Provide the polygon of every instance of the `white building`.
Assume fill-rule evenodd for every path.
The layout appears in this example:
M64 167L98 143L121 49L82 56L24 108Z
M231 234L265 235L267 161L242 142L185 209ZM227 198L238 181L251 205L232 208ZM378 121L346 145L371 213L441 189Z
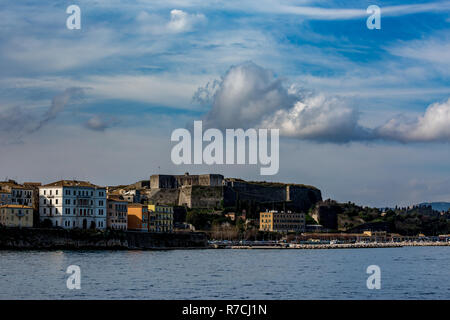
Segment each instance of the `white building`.
M66 180L63 180L39 187L39 213L41 223L48 219L53 226L58 226L67 229L77 228L84 229L94 228L99 229L106 229L107 225L106 219L107 217L106 202L106 188L97 186L85 181Z

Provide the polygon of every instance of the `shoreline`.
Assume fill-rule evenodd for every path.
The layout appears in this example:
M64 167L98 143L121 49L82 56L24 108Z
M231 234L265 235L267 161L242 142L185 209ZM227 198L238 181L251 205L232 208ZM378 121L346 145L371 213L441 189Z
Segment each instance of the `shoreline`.
M363 243L341 244L291 244L283 246L232 246L222 247L222 249L263 249L267 250L270 249L274 250L279 249L300 249L304 250L325 249L353 249L376 248L391 248L414 247L434 246L443 247L450 246L450 242L400 242L396 243Z
M224 250L222 249L233 250L321 250L344 249L356 249L379 248L392 248L415 247L450 247L450 243L428 242L426 243L375 243L353 244L299 244L292 246L263 246L259 245L253 246L219 246L215 245L204 247L148 247L144 248L140 247L80 247L66 246L44 247L30 247L26 248L20 247L0 247L0 252L5 251L59 251L63 250L72 251L161 251L184 250Z

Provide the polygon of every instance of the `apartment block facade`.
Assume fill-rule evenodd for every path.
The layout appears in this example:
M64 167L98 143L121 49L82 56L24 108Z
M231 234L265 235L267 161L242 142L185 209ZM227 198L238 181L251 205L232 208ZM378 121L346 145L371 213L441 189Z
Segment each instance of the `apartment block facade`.
M107 228L114 230L128 230L128 201L117 197L108 197L107 202Z
M35 193L32 187L18 184L15 180L11 180L0 182L0 203L5 204L14 204L28 206L33 206L34 202Z
M107 206L106 188L94 185L89 182L72 180L62 180L39 187L39 214L41 223L47 220L54 226L69 229L77 228L84 229L106 229L107 225Z
M260 212L260 225L259 230L262 231L280 232L284 233L291 232L304 232L306 224L305 223L305 213L297 213L289 211L286 212L282 211L281 212L275 211Z
M173 232L174 210L172 206L162 205L157 205L151 204L153 205L148 205L149 219L149 232Z
M7 227L33 227L33 208L30 206L19 205L13 204L4 205L0 206L0 224Z
M4 205L11 204L11 192L0 190L0 205Z

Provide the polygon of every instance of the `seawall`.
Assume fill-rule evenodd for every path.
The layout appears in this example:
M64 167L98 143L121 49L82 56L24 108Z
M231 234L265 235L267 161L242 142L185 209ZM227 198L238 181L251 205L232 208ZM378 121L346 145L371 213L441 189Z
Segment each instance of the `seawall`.
M59 249L71 249L75 250L79 249L112 250L156 250L186 248L207 248L207 236L203 233L157 233L135 232L130 231L124 232L107 232L73 230L32 228L28 229L6 228L0 228L0 249L24 250L33 249L46 249L50 250Z

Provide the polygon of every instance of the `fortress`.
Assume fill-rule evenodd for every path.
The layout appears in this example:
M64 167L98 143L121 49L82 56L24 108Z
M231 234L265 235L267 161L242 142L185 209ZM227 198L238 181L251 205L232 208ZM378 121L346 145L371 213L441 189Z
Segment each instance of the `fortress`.
M224 178L222 175L218 174L189 175L189 173L185 173L184 175L152 175L150 178L150 188L155 189L164 189L177 188L185 186L222 186Z
M255 210L260 210L267 208L281 207L299 211L306 211L322 199L320 190L312 186L271 182L246 181L241 179L227 178L219 174L212 174L190 175L186 173L182 175L151 175L150 180L137 182L133 187L140 189L141 195L150 202L169 205L184 206L191 208L221 208L230 207L238 209L251 207Z

